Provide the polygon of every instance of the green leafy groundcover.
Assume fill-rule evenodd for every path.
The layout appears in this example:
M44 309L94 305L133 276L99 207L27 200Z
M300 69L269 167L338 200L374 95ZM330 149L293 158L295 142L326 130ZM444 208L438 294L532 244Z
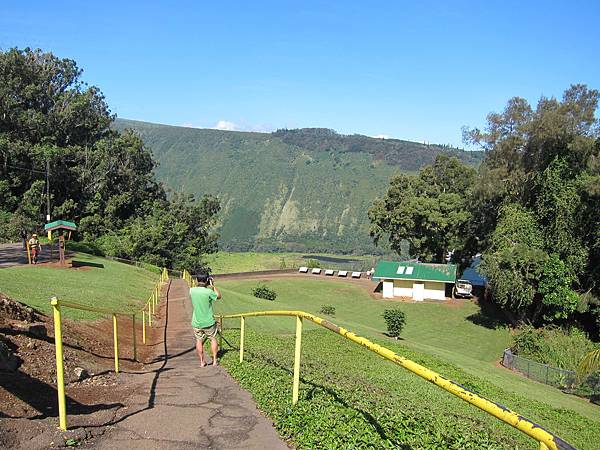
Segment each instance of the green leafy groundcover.
M237 349L240 334L235 330L225 330L225 339L233 348L226 345L222 363L242 387L250 391L261 409L273 420L280 435L300 448L437 448L459 449L472 448L536 448L536 443L516 430L401 368L325 330L306 331L303 337L300 399L296 407L291 407L291 396L294 337L247 332L245 362L239 363ZM384 341L380 343L455 380L487 397L504 404L546 427L580 448L594 448L594 443L600 442L600 423L566 410L555 409L543 402L533 402L505 391L481 379L469 375L458 368L434 358L415 353L397 344Z

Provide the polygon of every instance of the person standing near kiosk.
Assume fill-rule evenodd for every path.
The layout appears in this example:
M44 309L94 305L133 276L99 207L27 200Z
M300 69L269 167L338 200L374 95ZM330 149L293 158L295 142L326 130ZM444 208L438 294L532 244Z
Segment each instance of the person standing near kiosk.
M40 250L41 251L42 247L37 235L37 234L34 233L28 242L29 249L31 253L31 259L33 264L37 264L39 255Z

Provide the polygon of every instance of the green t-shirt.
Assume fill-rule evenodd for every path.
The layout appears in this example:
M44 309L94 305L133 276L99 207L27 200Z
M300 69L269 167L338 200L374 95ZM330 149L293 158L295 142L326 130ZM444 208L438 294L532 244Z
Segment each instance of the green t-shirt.
M197 287L189 289L193 309L192 322L192 327L197 328L207 328L212 326L215 322L212 304L217 298L217 294L211 289L204 287Z

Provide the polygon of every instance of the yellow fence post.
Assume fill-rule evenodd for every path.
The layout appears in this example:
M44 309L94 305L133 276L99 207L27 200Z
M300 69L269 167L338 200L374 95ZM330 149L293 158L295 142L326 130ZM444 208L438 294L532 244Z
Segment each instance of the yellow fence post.
M148 324L151 328L152 324L152 315L150 301L148 304L148 310L149 310L147 315L148 317Z
M61 313L58 298L54 297L51 300L51 304L53 309L54 323L55 346L56 364L57 391L58 397L59 421L59 428L66 431L67 427L66 420L66 403L64 383L63 351L62 344L62 332Z
M30 266L32 263L31 258L31 254L29 242L28 240L26 244L27 249L28 263Z
M298 402L299 392L300 365L301 354L301 350L302 330L303 320L301 316L297 315L296 318L296 329L295 352L294 362L293 385L293 389L292 402L294 405Z
M114 342L114 349L115 369L115 373L119 373L119 359L118 338L117 319L117 315L113 313L112 316L113 320Z
M243 362L244 352L244 345L245 325L245 318L241 316L240 329L240 352L239 359L240 363Z
M143 344L146 344L146 317L145 310L142 310L142 336Z
M133 355L133 360L137 362L137 356L136 327L136 317L134 313L132 316L132 335Z
M149 300L151 311L151 315L154 315L155 311L153 296L151 296Z

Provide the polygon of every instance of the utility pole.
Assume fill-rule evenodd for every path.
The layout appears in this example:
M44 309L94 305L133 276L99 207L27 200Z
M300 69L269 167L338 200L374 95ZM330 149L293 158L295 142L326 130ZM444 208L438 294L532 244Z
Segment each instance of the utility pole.
M46 188L47 186L46 194L47 212L46 219L46 223L49 223L51 218L50 213L50 163L49 159L47 159L46 164ZM51 240L52 238L52 234L50 230L48 232L48 239Z

